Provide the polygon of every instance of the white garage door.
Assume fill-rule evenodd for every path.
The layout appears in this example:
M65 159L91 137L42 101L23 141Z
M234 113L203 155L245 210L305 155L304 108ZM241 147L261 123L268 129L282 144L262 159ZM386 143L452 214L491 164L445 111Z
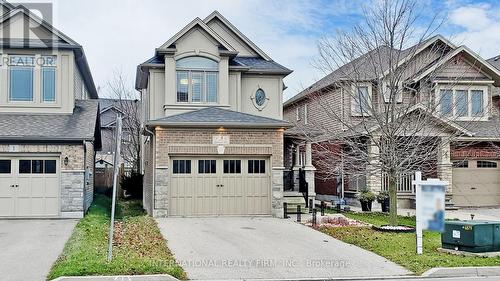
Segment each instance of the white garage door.
M500 205L500 172L499 161L490 161L480 160L476 161L471 160L469 161L457 161L453 163L453 201L456 206L465 207L490 206L495 206Z
M208 157L176 157L171 159L170 166L170 187L169 212L170 216L206 216L229 215L270 215L271 201L270 197L271 191L270 171L268 158L221 157Z
M0 217L51 217L58 216L59 212L59 161L57 158L45 157L0 157Z

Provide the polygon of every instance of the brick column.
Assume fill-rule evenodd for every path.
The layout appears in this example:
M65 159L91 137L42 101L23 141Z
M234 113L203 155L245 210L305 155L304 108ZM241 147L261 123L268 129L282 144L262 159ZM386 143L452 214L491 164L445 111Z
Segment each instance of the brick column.
M380 157L379 159L380 152L379 148L376 143L370 142L367 147L368 151L369 163L367 168L366 181L366 185L367 189L377 192L381 191L382 187L381 176L382 176L379 163L380 163Z
M447 181L449 183L446 188L446 194L452 194L452 164L450 160L450 141L444 138L441 138L438 149L437 154L437 174L439 179L443 181Z

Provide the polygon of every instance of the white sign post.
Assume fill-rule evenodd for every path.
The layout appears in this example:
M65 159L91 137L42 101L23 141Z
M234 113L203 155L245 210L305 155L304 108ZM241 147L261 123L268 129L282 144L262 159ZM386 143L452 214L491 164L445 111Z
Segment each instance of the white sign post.
M448 182L437 179L430 179L423 181L421 176L421 172L417 171L415 174L415 180L411 182L415 186L416 198L416 250L419 255L423 253L423 230L427 230L440 232L444 232L445 204L445 192Z

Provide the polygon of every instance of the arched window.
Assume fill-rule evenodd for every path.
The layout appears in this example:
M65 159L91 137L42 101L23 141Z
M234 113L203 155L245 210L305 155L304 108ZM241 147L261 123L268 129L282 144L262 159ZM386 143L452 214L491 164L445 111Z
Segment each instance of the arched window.
M202 103L204 102L213 103L217 102L218 78L218 62L204 57L186 57L176 61L177 102L185 102Z

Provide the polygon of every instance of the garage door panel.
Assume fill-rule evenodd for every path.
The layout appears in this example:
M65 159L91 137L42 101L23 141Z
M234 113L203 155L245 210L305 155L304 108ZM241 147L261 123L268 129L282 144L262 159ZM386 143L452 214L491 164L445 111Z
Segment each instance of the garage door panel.
M0 173L0 216L17 217L53 217L59 214L60 204L59 206L60 186L59 167L57 158L34 156L30 157L10 157L11 165L11 173L7 175ZM47 169L44 169L44 163L48 163ZM36 165L32 166L33 161L36 161ZM2 188L9 185L8 189ZM19 165L22 160L23 165ZM9 186L14 185L14 187Z
M176 174L171 172L171 189L169 208L170 215L175 216L220 215L270 215L270 178L268 173L258 174L249 174L247 158L235 156L211 157L202 157L173 157L170 164L173 165L174 160L189 159L191 162L192 169L187 181L182 180L183 175ZM200 163L199 160L208 161L216 161L216 165L210 162L210 166L207 162ZM211 168L207 173L206 169L207 165L211 167L216 166L216 172ZM190 197L186 196L187 193L194 195ZM267 166L269 161L264 159Z
M14 201L12 198L1 198L0 196L0 216L10 216L8 217L14 216L14 212L15 208Z
M453 199L456 206L470 207L487 206L495 206L500 205L500 169L496 168L478 168L476 162L478 161L468 161L468 168L453 168ZM499 163L496 161L487 161L490 162Z

